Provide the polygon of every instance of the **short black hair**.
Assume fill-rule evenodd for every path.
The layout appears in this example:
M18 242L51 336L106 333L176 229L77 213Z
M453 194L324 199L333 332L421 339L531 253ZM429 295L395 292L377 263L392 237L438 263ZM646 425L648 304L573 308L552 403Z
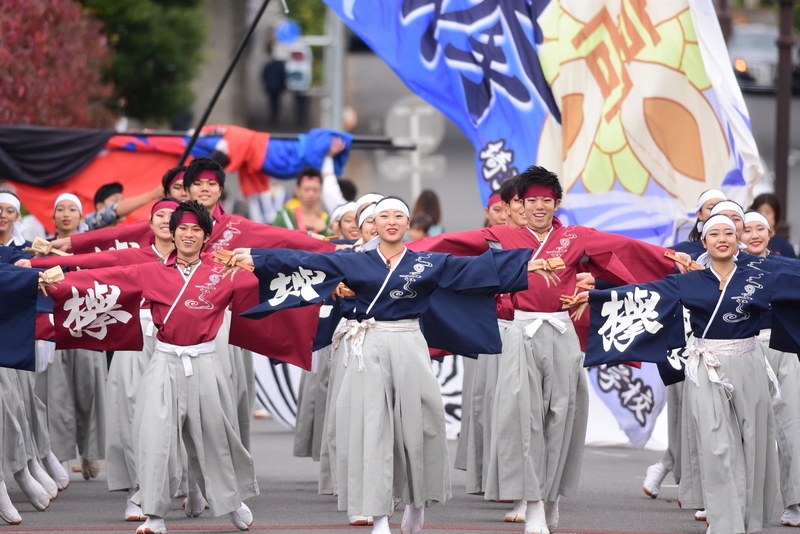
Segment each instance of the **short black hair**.
M319 180L320 184L322 183L322 176L319 170L313 167L306 167L299 172L297 177L296 184L299 187L304 179L315 179Z
M556 196L556 199L562 199L563 195L563 190L558 177L555 173L540 166L531 166L518 176L517 189L517 193L520 199L523 199L525 193L528 188L534 185L543 185L552 188Z
M222 166L216 161L210 158L204 157L199 157L192 161L190 165L186 169L183 181L185 190L186 188L187 190L203 170L209 170L216 173L220 187L224 189L225 179L225 172Z
M183 213L192 213L196 215L198 220L199 225L204 232L205 236L210 236L213 229L213 221L207 208L195 200L190 200L181 203L171 215L169 224L170 232L173 236L179 224L180 219Z
M517 187L518 177L514 176L505 180L502 182L498 191L501 197L502 201L508 204L517 194Z
M121 183L117 182L113 182L102 185L96 192L94 196L94 205L101 204L107 199L113 195L123 193L123 187Z
M357 197L357 188L355 184L350 180L346 178L341 178L337 180L343 197L346 200L350 202L355 201Z
M166 172L162 177L161 184L162 182L162 187L165 197L169 196L170 183L172 180L179 172L187 170L187 166L180 165L172 168L166 171Z

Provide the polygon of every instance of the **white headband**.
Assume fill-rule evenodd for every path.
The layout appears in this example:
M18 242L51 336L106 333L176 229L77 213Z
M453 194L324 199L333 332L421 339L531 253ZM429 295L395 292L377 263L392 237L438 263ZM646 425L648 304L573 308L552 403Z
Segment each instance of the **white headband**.
M369 218L373 218L375 214L374 209L376 204L372 204L363 209L359 217L358 224L358 228L360 229L364 222Z
M749 212L745 214L744 221L745 225L751 222L760 222L764 224L771 231L771 227L768 221L761 213L757 212Z
M740 205L733 201L725 200L715 205L712 209L710 215L713 216L719 214L723 211L736 211L744 220L744 211Z
M733 221L728 217L724 215L714 215L707 220L704 225L701 236L703 238L705 238L706 234L712 226L719 224L726 224L736 232L736 227Z
M376 203L384 197L382 195L374 193L369 193L361 197L355 202L356 208L363 206L365 204L369 204Z
M14 206L18 213L20 212L20 207L21 207L19 199L15 196L9 193L5 192L0 192L0 203L5 203Z
M708 201L712 199L718 199L727 200L727 196L720 190L716 189L712 189L702 193L698 200L697 204L696 211L700 211L704 204Z
M68 200L73 202L76 204L81 215L83 214L82 204L80 200L76 195L69 193L63 193L57 197L54 203L54 212L60 202L64 200Z
M339 206L332 212L331 217L331 222L337 222L342 218L344 214L350 211L354 211L356 208L355 202L349 202Z
M399 199L393 198L385 198L376 203L374 210L375 215L376 215L383 211L390 210L397 210L403 212L406 216L410 218L410 215L408 207L404 202Z

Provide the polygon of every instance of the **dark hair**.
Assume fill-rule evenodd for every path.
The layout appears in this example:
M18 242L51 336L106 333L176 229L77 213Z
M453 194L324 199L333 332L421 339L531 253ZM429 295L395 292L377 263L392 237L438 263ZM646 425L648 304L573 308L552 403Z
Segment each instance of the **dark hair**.
M176 166L166 171L161 180L163 190L165 197L169 197L170 182L179 172L188 170L186 166Z
M782 210L780 201L777 195L770 193L764 193L757 196L750 207L750 210L758 211L758 208L765 204L769 205L775 213L775 225L777 226L781 222Z
M427 234L433 224L433 221L431 217L424 213L419 213L414 215L411 219L409 224L409 228L419 227L427 236Z
M427 189L422 191L417 199L413 210L412 215L423 213L427 214L433 221L434 224L438 224L441 217L441 212L439 200L437 195L433 190Z
M296 185L300 186L304 180L309 179L315 179L319 180L320 184L322 183L322 176L319 170L313 167L306 167L300 171L297 176Z
M192 213L197 216L199 225L204 232L205 236L209 236L213 228L213 221L207 208L195 200L190 200L181 203L171 215L169 224L170 232L174 235L179 223L181 217L183 213Z
M113 182L106 184L102 185L96 192L94 196L94 205L101 204L107 199L113 195L123 193L123 187L121 183L117 182Z
M357 188L355 184L350 180L346 178L341 178L337 180L342 194L343 198L348 201L355 201L357 197Z
M517 191L518 175L513 177L509 178L502 182L498 191L500 195L502 200L507 204L517 195Z
M192 161L190 165L187 168L183 180L184 188L188 189L202 171L209 170L216 173L220 187L224 189L225 179L225 172L222 166L216 161L210 158L204 157L199 157Z
M563 190L558 177L555 173L540 166L531 166L518 176L517 189L517 193L520 199L523 199L525 193L528 188L534 185L543 185L552 188L556 196L556 199L562 199L563 195Z

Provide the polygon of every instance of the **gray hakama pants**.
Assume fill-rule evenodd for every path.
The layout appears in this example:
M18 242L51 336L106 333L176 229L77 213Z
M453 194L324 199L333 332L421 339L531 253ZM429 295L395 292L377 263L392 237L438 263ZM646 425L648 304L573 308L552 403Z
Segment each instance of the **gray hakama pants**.
M365 369L361 371L355 357L347 364L336 404L337 473L339 497L339 509L351 515L372 516L387 516L393 511L393 496L401 497L406 504L418 507L447 501L451 496L450 478L443 403L439 383L433 372L427 345L416 320L378 323L377 328L416 325L416 330L391 332L367 330L363 344L363 358Z
M293 454L297 457L310 457L315 461L320 461L321 449L324 430L324 425L330 370L327 356L330 352L330 346L313 353L312 357L315 363L313 371L302 371L297 406L297 415L294 439L294 447Z
M225 318L215 338L218 358L229 381L232 403L236 411L236 429L244 446L249 450L250 444L250 424L252 416L255 391L255 384L254 371L251 352L229 344L231 312L228 308L225 313Z
M59 461L66 461L75 459L77 449L75 404L73 398L73 386L68 373L75 350L55 350L54 359L43 373L36 374L35 394L45 403L47 414L47 421L52 451Z
M156 349L141 379L134 420L133 435L136 444L139 491L131 500L140 505L145 515L164 517L170 509L170 502L180 483L180 469L176 469L181 439L186 447L189 471L194 474L214 516L222 515L238 509L243 501L258 494L258 490L252 458L243 445L235 429L237 416L231 400L228 379L215 352L190 357L192 376L186 376L182 358Z
M480 355L477 361L470 405L470 423L468 431L466 492L470 494L484 494L490 461L492 417L493 406L497 382L499 355L493 355ZM499 325L502 340L511 325L511 321L500 320Z
M74 394L76 440L80 456L88 460L100 460L105 458L105 405L106 383L108 368L106 353L101 351L76 349L68 351L73 354L69 360L68 375L72 383L72 390Z
M29 371L15 370L19 381L21 396L25 409L27 421L38 455L37 459L42 459L50 453L51 449L50 438L47 423L47 411L45 406L41 399L37 397L34 390L35 388L36 374Z
M672 472L675 481L678 483L681 478L681 438L682 416L683 392L683 381L667 386L668 428L668 446L660 462L667 470Z
M571 497L577 489L580 473L588 416L588 389L578 338L567 313L522 315L519 310L504 339L503 350L498 362L499 368L492 415L490 460L484 495L485 500L537 500L553 501L559 496ZM535 321L532 316L558 320L566 328L563 334L546 319L531 338L524 330Z
M332 345L322 349L330 351L328 386L324 419L322 440L320 454L320 472L318 494L338 495L336 472L336 403L341 387L345 370L343 366L343 358L347 351L348 342L344 340L334 349Z
M154 351L155 345L155 334L152 327L152 319L148 310L141 310L140 318L144 340L143 351L115 351L108 371L106 419L106 468L109 491L120 491L137 487L136 457L133 436L134 411L141 378Z
M2 447L0 451L2 455L2 470L4 478L10 478L15 473L26 467L28 460L38 457L34 441L28 423L20 385L15 369L0 368L0 397L2 397L2 424L4 429Z
M469 357L459 356L463 366L462 379L461 412L461 421L454 464L454 469L467 470L467 455L469 436L469 431L471 416L471 406L473 394L473 386L475 378L475 372L477 364L477 360Z
M744 340L696 340L713 351L719 363L715 373L732 387L732 392L726 389L710 375L706 364L707 356L701 354L697 371L697 385L690 381L685 382L684 389L689 391L684 400L693 419L698 441L699 463L708 521L714 534L738 534L760 532L769 522L773 506L777 482L777 454L775 444L775 426L764 356L755 346L754 338ZM692 367L691 358L687 366L687 378ZM725 349L720 343L727 345L730 349ZM742 349L749 341L749 348Z
M768 347L768 335L763 332L759 337L761 348L775 373L782 392L780 398L773 398L772 402L775 419L781 493L784 507L800 503L800 362L797 355L773 350Z

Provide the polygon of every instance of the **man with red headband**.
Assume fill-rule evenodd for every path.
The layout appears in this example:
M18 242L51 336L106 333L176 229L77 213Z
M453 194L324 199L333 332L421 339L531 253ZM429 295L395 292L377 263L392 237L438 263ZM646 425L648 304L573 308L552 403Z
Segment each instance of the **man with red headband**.
M557 176L543 167L532 166L518 177L517 192L524 205L527 226L518 229L508 225L431 237L408 245L408 249L470 255L483 253L493 241L505 248L535 248L532 260L543 267L544 259L561 258L565 268L555 273L542 270L529 274L529 290L512 294L514 319L504 339L492 412L491 447L484 495L486 500L515 500L515 507L510 520L524 519L526 534L549 534L558 526L558 498L575 494L579 480L588 414L588 394L579 341L567 312L562 310L560 296L574 292L579 265L585 264L596 277L614 284L656 280L674 272L674 264L663 256L666 249L621 236L603 233L587 227L563 225L554 215L561 202L563 192Z

